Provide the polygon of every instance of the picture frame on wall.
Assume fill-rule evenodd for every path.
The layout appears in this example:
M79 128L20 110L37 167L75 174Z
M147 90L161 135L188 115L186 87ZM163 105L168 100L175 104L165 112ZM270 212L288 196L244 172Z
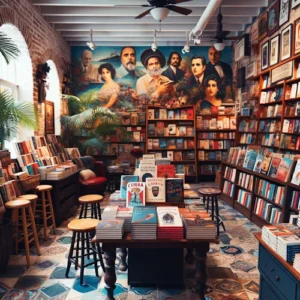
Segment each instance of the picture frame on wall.
M258 26L258 39L259 41L263 39L267 36L268 32L268 11L266 11L259 17Z
M279 4L280 4L279 0L276 0L272 5L269 10L268 17L268 36L270 36L274 33L279 29L279 8L280 8Z
M291 57L292 33L292 26L291 24L289 25L281 31L281 61L283 61Z
M290 7L290 1L288 0L280 0L280 4L279 19L279 26L281 26L287 22L289 21Z
M295 55L299 53L300 53L300 18L299 18L294 21L294 55Z
M269 43L268 41L264 43L261 48L261 70L264 70L268 68L269 64Z
M45 134L53 134L55 133L54 120L54 102L46 100L45 101Z
M270 61L270 66L272 66L278 63L279 61L279 55L280 47L279 49L280 41L280 36L278 35L276 36L270 40L270 55L269 53Z
M257 62L255 61L250 63L246 66L246 73L245 78L247 79L257 75Z
M291 9L295 9L299 4L300 6L300 0L291 0Z

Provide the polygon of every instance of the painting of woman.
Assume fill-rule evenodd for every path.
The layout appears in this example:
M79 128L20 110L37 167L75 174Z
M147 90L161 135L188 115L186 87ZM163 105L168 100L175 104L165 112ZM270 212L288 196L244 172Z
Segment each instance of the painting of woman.
M102 80L104 81L104 85L101 88L97 94L97 97L104 108L110 108L115 105L118 99L120 91L120 87L114 80L116 73L116 71L114 67L109 63L103 63L105 64L101 64L98 70Z

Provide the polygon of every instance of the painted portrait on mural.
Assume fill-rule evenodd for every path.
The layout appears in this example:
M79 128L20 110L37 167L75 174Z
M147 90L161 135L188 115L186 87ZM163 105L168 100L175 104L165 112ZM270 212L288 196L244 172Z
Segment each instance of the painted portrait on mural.
M154 52L147 47L138 47L127 46L123 47L101 47L92 52L85 47L72 47L72 62L73 68L72 73L73 93L81 99L90 103L92 107L104 107L116 112L122 112L134 109L144 111L147 104L153 104L170 108L188 104L195 104L199 107L206 106L217 106L226 101L234 99L232 87L233 83L232 62L232 48L226 47L221 53L213 47L191 47L191 52L181 55L181 47L161 47Z

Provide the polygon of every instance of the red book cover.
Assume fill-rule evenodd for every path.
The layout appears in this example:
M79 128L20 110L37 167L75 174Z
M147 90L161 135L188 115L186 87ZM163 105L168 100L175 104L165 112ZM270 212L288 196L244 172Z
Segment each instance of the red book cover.
M187 119L192 120L194 119L194 109L192 108L188 108L187 111Z
M167 165L163 164L157 166L157 177L170 178L174 178L175 176L175 166L170 164L171 165Z

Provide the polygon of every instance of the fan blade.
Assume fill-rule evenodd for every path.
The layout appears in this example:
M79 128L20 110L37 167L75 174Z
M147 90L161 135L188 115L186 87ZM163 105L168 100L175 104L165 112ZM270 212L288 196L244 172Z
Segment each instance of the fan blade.
M171 4L177 4L185 2L189 2L193 0L169 0L168 3Z
M217 32L215 37L213 38L217 39L221 39L220 40L225 38L230 32L231 31L220 31L222 32Z
M177 13L185 15L190 15L188 14L192 13L192 10L186 8L174 6L175 5L168 5L167 7L168 9Z
M153 8L150 9L135 17L135 19L139 19L143 17L149 13L152 9Z

